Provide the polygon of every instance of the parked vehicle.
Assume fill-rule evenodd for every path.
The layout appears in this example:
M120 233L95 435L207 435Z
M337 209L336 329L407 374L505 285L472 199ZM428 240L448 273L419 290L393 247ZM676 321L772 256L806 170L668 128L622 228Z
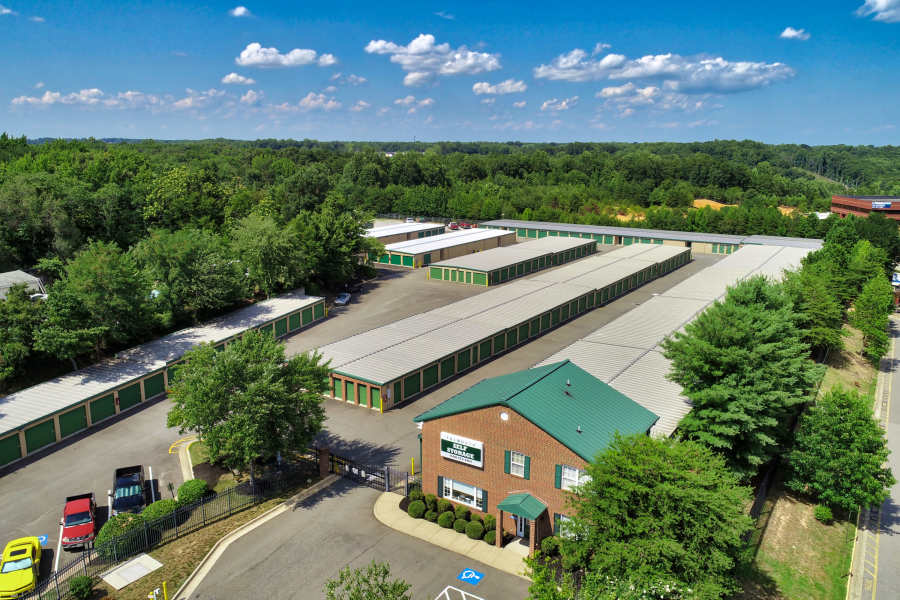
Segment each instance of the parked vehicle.
M344 286L346 292L353 293L357 293L361 291L362 281L354 280L349 282Z
M65 548L78 547L86 547L94 540L96 533L96 506L93 492L67 497L61 521L62 531L61 545Z
M459 224L456 222L451 221L448 225L447 227L452 230L458 230L459 228Z
M472 224L471 224L467 222L460 222L459 225L460 228L464 229L468 229L472 228Z
M415 219L411 217L407 217L405 220L406 223L415 223L416 221Z
M41 551L40 543L37 537L26 537L10 541L6 546L0 558L0 598L17 598L25 595L34 590L38 579L40 569Z
M334 303L337 306L345 306L350 302L351 298L351 293L341 293L336 296Z
M133 466L116 469L114 475L112 513L114 515L125 512L138 513L145 507L146 501L144 473L142 465Z

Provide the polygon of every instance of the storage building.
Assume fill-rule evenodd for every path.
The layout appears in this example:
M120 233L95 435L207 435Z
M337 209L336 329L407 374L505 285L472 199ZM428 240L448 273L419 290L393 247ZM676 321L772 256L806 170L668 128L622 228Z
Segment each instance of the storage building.
M429 223L400 223L369 228L366 233L367 237L376 238L384 244L389 244L404 241L435 236L445 233L446 230L444 224L428 222Z
M498 284L551 267L561 265L595 253L597 245L591 240L564 237L547 237L484 251L434 263L429 267L428 278L433 279L485 286Z
M497 520L496 546L503 546L503 532L510 533L533 554L544 537L565 532L571 488L583 481L587 464L606 448L616 435L647 434L658 416L570 362L570 360L484 380L415 418L421 428L421 455L423 491L465 506L477 513L493 514Z
M34 293L45 293L41 279L37 277L20 270L0 273L0 300L5 298L9 289L16 285L25 284L28 290Z
M195 345L206 342L212 343L221 348L250 329L257 329L281 338L326 317L325 299L293 293L259 302L199 326L179 331L122 352L110 359L0 398L0 467L22 458L146 401L164 394L182 356Z
M412 268L422 267L440 261L515 243L516 239L515 233L494 229L490 230L475 228L446 233L423 239L410 240L386 245L384 254L377 259L379 263Z

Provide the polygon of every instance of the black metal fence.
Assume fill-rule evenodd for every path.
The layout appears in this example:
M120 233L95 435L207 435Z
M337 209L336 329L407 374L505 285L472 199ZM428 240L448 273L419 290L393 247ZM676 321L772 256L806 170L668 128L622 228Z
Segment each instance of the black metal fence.
M127 559L188 534L259 503L301 482L318 474L318 452L310 451L296 464L285 465L253 483L245 482L218 494L210 495L195 503L180 507L170 514L151 521L144 522L142 526L83 552L74 560L61 567L38 585L35 591L24 598L61 600L67 597L70 578L81 575L95 577Z
M409 473L389 466L371 465L360 463L332 453L329 458L329 471L359 483L381 491L393 491L408 494L411 478Z

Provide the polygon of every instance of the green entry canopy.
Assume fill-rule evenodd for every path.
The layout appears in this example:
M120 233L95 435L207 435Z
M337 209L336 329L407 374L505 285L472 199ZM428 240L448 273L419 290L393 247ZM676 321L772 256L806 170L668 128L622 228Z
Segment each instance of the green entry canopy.
M535 520L546 510L547 506L528 493L516 493L508 496L501 502L497 506L497 508L511 514L531 520Z

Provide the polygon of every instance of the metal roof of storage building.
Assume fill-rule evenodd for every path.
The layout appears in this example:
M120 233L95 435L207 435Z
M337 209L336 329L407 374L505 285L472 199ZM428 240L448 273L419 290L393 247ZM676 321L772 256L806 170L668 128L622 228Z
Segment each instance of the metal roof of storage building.
M430 313L455 317L457 319L467 318L489 309L496 307L550 286L551 284L530 279L517 279L501 287L489 288L486 292L434 309Z
M442 223L427 222L425 223L400 223L388 225L373 227L366 230L366 236L377 238L429 230L439 228L446 228Z
M181 330L142 345L118 353L115 357L0 398L0 435L79 403L107 392L160 369L177 360L188 350L200 343L207 342L217 343L278 318L314 304L323 298L293 293L262 301L196 327Z
M0 299L5 298L9 289L15 285L20 284L27 284L28 288L35 292L43 292L44 289L41 280L37 277L20 270L15 270L8 272L0 273Z
M500 237L509 233L503 230L485 229L474 228L474 229L450 232L429 237L392 243L385 246L386 251L395 253L418 254L430 252L459 245Z
M545 237L508 246L499 247L433 263L429 266L467 269L478 271L488 272L533 259L590 244L593 240L556 236L558 237Z
M670 231L628 227L602 226L545 222L501 219L484 222L480 224L486 226L506 227L530 229L543 229L581 233L615 235L630 237L641 237L682 241L690 241L737 244L741 243L743 236L697 232Z
M815 250L821 248L823 244L823 240L816 238L800 238L779 236L759 235L750 235L743 239L742 243L747 244L773 245L778 246L804 248Z

